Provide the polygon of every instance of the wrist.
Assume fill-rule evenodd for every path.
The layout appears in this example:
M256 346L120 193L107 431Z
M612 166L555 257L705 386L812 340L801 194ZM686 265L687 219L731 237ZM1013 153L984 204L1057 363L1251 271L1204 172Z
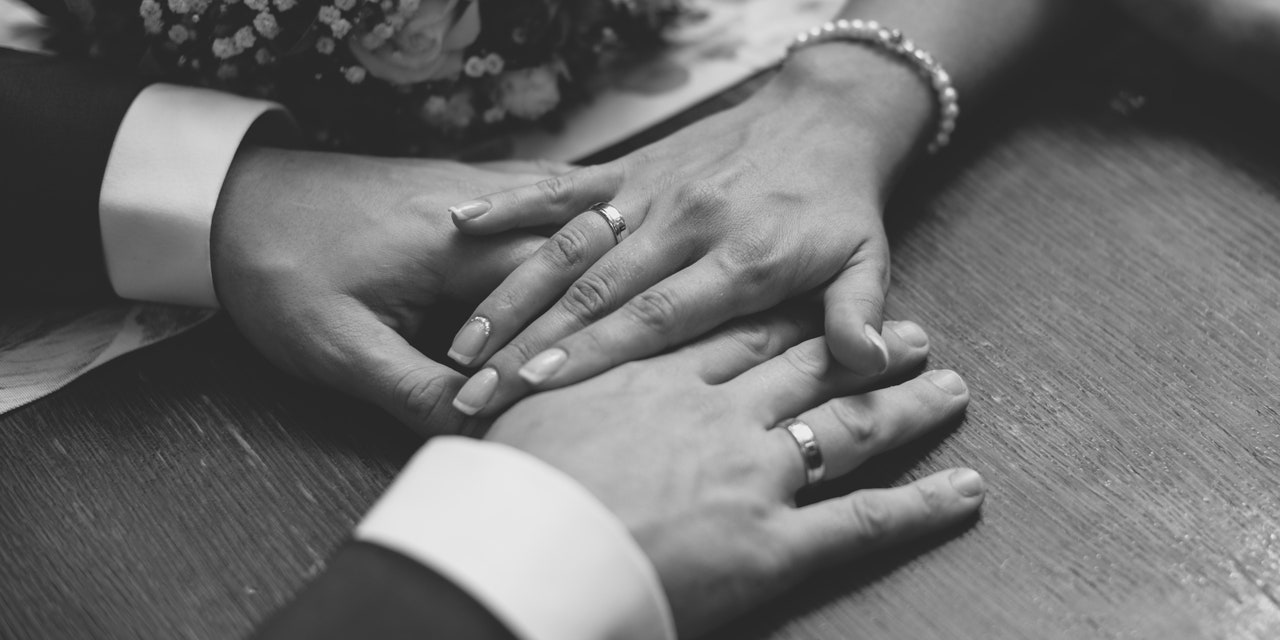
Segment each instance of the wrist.
M925 144L933 132L935 101L930 88L911 66L871 47L851 42L828 42L799 49L788 58L772 81L761 92L761 100L784 100L789 113L800 111L813 112L824 124L836 127L841 136L874 172L877 183L887 189L901 169Z

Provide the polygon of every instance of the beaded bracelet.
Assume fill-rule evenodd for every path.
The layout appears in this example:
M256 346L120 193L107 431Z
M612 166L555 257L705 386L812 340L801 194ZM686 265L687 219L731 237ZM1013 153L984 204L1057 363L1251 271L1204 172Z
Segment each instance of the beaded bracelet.
M787 50L788 57L806 46L832 41L846 41L865 44L888 53L910 64L931 86L940 108L936 133L926 149L934 155L949 143L959 115L958 95L949 75L933 58L929 53L919 48L899 31L887 28L874 21L850 20L843 19L830 22L798 34Z

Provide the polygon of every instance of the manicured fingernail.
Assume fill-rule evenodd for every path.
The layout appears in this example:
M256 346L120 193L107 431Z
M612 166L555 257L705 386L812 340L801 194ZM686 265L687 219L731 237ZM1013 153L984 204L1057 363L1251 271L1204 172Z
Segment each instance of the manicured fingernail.
M985 489L985 484L983 479L976 471L969 469L961 469L952 473L949 478L953 488L965 497L975 497L984 493Z
M869 324L864 327L864 334L866 337L879 352L879 360L875 373L881 373L887 370L889 358L887 347L881 335Z
M485 407L495 392L499 377L498 372L492 368L485 368L474 375L464 384L453 401L453 406L461 412L467 415L474 415Z
M518 372L521 377L532 385L537 385L543 382L553 375L567 360L567 353L563 349L555 348L540 353L524 365Z
M457 334L447 355L460 364L465 366L470 365L483 348L489 336L491 328L490 321L482 316L475 316L468 321Z
M967 385L959 375L953 371L947 370L930 371L927 375L927 379L936 386L954 395L961 395L966 391Z
M486 213L491 209L491 203L480 200L475 201L470 201L450 207L449 210L454 217L460 220L471 220L477 218Z
M928 336L918 324L910 321L900 321L892 324L892 329L904 342L913 347L922 348L928 345Z

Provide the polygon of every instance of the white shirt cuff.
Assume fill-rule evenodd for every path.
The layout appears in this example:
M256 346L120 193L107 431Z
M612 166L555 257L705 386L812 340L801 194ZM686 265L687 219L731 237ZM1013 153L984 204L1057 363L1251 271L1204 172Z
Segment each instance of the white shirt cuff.
M129 299L217 308L210 264L210 226L222 185L245 134L264 113L284 110L277 104L206 89L159 84L147 86L132 103L119 128L108 161L100 195L100 223L108 277L117 296Z
M355 538L394 550L437 571L474 597L522 640L674 640L674 621L654 567L622 523L587 490L569 476L532 456L504 445L458 437L436 437L423 447L357 528Z

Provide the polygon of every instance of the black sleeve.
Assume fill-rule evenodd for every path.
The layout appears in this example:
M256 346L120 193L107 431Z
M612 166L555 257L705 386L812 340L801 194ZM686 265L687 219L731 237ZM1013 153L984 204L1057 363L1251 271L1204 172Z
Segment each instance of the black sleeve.
M86 61L31 54L0 48L0 293L8 299L105 299L114 296L105 272L98 216L99 195L107 161L117 130L131 104L147 82L138 77L120 74Z
M317 640L363 638L374 640L420 640L424 638L468 640L517 640L487 609L455 585L430 569L398 553L368 543L350 542L335 555L324 572L301 592L294 601L276 613L252 637L261 640Z

